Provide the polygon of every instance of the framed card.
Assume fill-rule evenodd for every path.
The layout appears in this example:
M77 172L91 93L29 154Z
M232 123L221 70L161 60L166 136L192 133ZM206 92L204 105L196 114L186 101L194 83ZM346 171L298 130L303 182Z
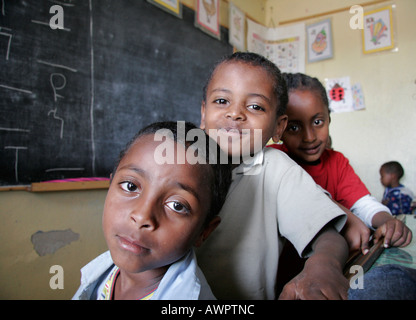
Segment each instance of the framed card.
M245 43L246 39L245 34L245 15L243 11L242 11L231 2L229 2L229 43L233 46L240 51L245 51L246 46Z
M395 46L394 39L392 11L392 6L385 7L374 10L368 12L364 12L364 23L362 31L363 50L364 54L372 53L381 51L394 49Z
M182 5L180 1L181 0L147 0L148 2L153 4L158 7L178 17L178 18L182 18Z
M331 20L327 19L322 21L306 26L307 42L308 62L310 63L332 58L333 56L333 48L332 35Z
M203 31L216 38L219 39L221 38L220 30L219 17L219 0L196 0L195 25Z

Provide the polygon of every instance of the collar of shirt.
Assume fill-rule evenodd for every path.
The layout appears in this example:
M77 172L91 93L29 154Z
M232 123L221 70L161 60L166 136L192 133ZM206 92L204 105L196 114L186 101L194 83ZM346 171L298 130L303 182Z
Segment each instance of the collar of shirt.
M261 171L259 170L263 164L264 158L264 147L263 149L252 156L249 156L243 157L242 162L239 166L233 169L232 173L232 177L233 181L235 179L237 175L253 175L257 174Z

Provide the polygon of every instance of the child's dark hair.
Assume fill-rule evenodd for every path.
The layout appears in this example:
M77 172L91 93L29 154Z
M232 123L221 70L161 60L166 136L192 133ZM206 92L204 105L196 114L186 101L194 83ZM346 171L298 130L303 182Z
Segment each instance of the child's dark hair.
M196 142L198 142L198 136L192 135L187 135L190 130L198 130L201 135L205 136L205 152L201 152L196 155L204 158L206 164L211 167L212 177L207 177L207 183L210 179L211 201L208 210L206 221L207 224L214 216L218 215L225 201L229 186L231 182L231 165L226 160L226 163L221 163L221 159L225 158L221 149L218 144L201 129L197 127L192 123L183 121L179 122L167 121L169 122L157 122L149 125L141 129L127 144L124 149L120 152L119 157L113 170L112 176L114 176L118 166L133 144L141 137L145 135L154 134L160 130L169 130L169 132L173 134L173 139L175 143L181 143L187 149ZM178 127L184 130L186 139L184 142L178 135ZM201 151L196 147L195 152ZM204 164L197 164L200 165L206 165Z
M284 73L283 76L286 82L288 92L295 90L306 90L315 92L321 99L324 104L328 109L328 112L330 112L328 96L325 88L319 80L319 79L300 73Z
M281 72L279 68L272 62L264 57L258 54L251 52L235 52L234 54L227 56L223 57L220 61L215 64L205 85L203 89L203 101L206 101L207 92L208 86L211 81L216 69L220 64L225 63L236 62L240 62L248 64L252 66L261 67L268 73L270 77L273 82L273 90L278 104L277 107L277 116L280 116L286 113L286 111L288 100L288 95L286 85Z
M396 161L392 161L384 163L381 167L388 173L395 174L396 174L399 180L403 177L404 173L404 170L400 163Z

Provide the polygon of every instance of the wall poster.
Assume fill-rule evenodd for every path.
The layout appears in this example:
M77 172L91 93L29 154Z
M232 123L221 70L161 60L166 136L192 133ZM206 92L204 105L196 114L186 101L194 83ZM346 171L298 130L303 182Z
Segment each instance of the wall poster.
M219 15L219 0L196 0L195 26L199 28L203 31L212 36L218 39L222 38L220 32Z
M332 37L331 20L327 19L322 21L306 26L307 42L308 62L314 62L332 58L333 56L333 48Z
M389 6L382 8L378 9L367 12L364 12L364 27L362 30L363 51L365 54L388 50L395 48L393 27L392 10L393 6Z

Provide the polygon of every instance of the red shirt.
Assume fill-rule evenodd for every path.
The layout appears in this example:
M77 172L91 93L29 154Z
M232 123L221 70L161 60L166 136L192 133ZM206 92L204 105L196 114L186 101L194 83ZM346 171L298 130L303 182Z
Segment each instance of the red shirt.
M355 172L349 163L349 161L342 153L332 150L326 149L322 155L321 154L320 162L314 165L298 163L303 169L311 175L315 182L331 194L333 199L349 209L354 205L354 203L362 197L370 193L364 184ZM283 145L274 144L269 146L282 151L288 153L287 148Z

